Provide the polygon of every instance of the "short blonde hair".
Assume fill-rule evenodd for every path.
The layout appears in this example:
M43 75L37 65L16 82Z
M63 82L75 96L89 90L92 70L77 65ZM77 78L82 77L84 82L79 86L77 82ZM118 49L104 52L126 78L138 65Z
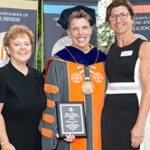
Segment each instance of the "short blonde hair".
M67 23L67 27L70 28L70 22L75 18L83 18L87 20L89 22L90 26L92 26L91 23L91 19L90 15L83 10L79 10L81 11L74 11L69 17Z
M29 38L32 45L33 45L34 41L34 37L33 33L27 26L23 25L14 25L10 27L8 31L5 35L4 39L3 40L4 47L8 46L9 47L11 39L12 40L13 40L19 36L24 36L26 34Z

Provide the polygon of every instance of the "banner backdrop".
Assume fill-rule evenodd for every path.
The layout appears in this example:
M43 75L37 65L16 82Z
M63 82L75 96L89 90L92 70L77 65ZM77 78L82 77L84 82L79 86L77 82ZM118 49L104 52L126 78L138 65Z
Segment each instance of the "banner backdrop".
M148 40L149 42L150 40L150 2L149 2L146 0L130 0L130 1L133 5L134 12L136 13L136 17L134 31L137 35L143 38Z
M63 48L64 46L69 45L72 43L71 39L67 36L66 31L59 25L58 25L57 21L59 18L61 11L67 8L72 7L76 5L82 5L90 7L94 9L96 9L95 10L97 14L97 0L75 0L69 1L65 0L61 0L54 2L55 1L51 2L50 0L44 0L43 10L44 16L44 23L45 43L45 65L49 58L50 58L57 52ZM95 47L97 44L97 35L96 26L94 26L93 31L92 37L90 43L94 45Z
M38 2L36 1L15 0L14 0L0 0L0 67L1 67L8 63L9 59L3 46L3 38L6 32L8 31L9 27L15 24L22 24L27 26L33 31L34 35L35 35L37 11L38 6ZM31 59L29 61L29 65L31 65L32 66L34 62L35 46L35 44L34 43L32 51L33 49L33 51Z

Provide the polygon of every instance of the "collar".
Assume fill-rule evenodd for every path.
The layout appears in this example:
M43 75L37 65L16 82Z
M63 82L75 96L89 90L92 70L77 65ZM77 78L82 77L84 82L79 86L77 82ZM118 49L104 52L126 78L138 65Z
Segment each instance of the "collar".
M100 62L104 62L106 59L106 54L99 50L97 50L97 48L93 46L92 46L90 51L87 53L86 54L80 50L72 46L67 46L67 47L63 49L57 53L55 55L59 57L61 59L66 60L64 61L76 62L80 64L89 65L94 64ZM68 49L70 52L70 53L66 50ZM71 53L72 55L69 54Z

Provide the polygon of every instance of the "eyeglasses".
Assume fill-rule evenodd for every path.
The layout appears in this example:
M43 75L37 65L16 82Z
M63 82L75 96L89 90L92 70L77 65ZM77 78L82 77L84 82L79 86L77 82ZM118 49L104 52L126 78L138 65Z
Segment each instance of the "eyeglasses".
M131 14L127 13L119 13L121 14L116 14L110 15L109 20L110 21L116 21L118 17L122 20L125 20L129 17L127 16Z

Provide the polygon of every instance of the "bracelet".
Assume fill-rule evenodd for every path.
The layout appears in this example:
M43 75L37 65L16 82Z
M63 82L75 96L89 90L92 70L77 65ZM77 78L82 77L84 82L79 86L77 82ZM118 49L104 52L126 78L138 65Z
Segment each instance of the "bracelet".
M6 144L9 143L8 141L6 142L1 142L1 144L0 142L1 146Z

